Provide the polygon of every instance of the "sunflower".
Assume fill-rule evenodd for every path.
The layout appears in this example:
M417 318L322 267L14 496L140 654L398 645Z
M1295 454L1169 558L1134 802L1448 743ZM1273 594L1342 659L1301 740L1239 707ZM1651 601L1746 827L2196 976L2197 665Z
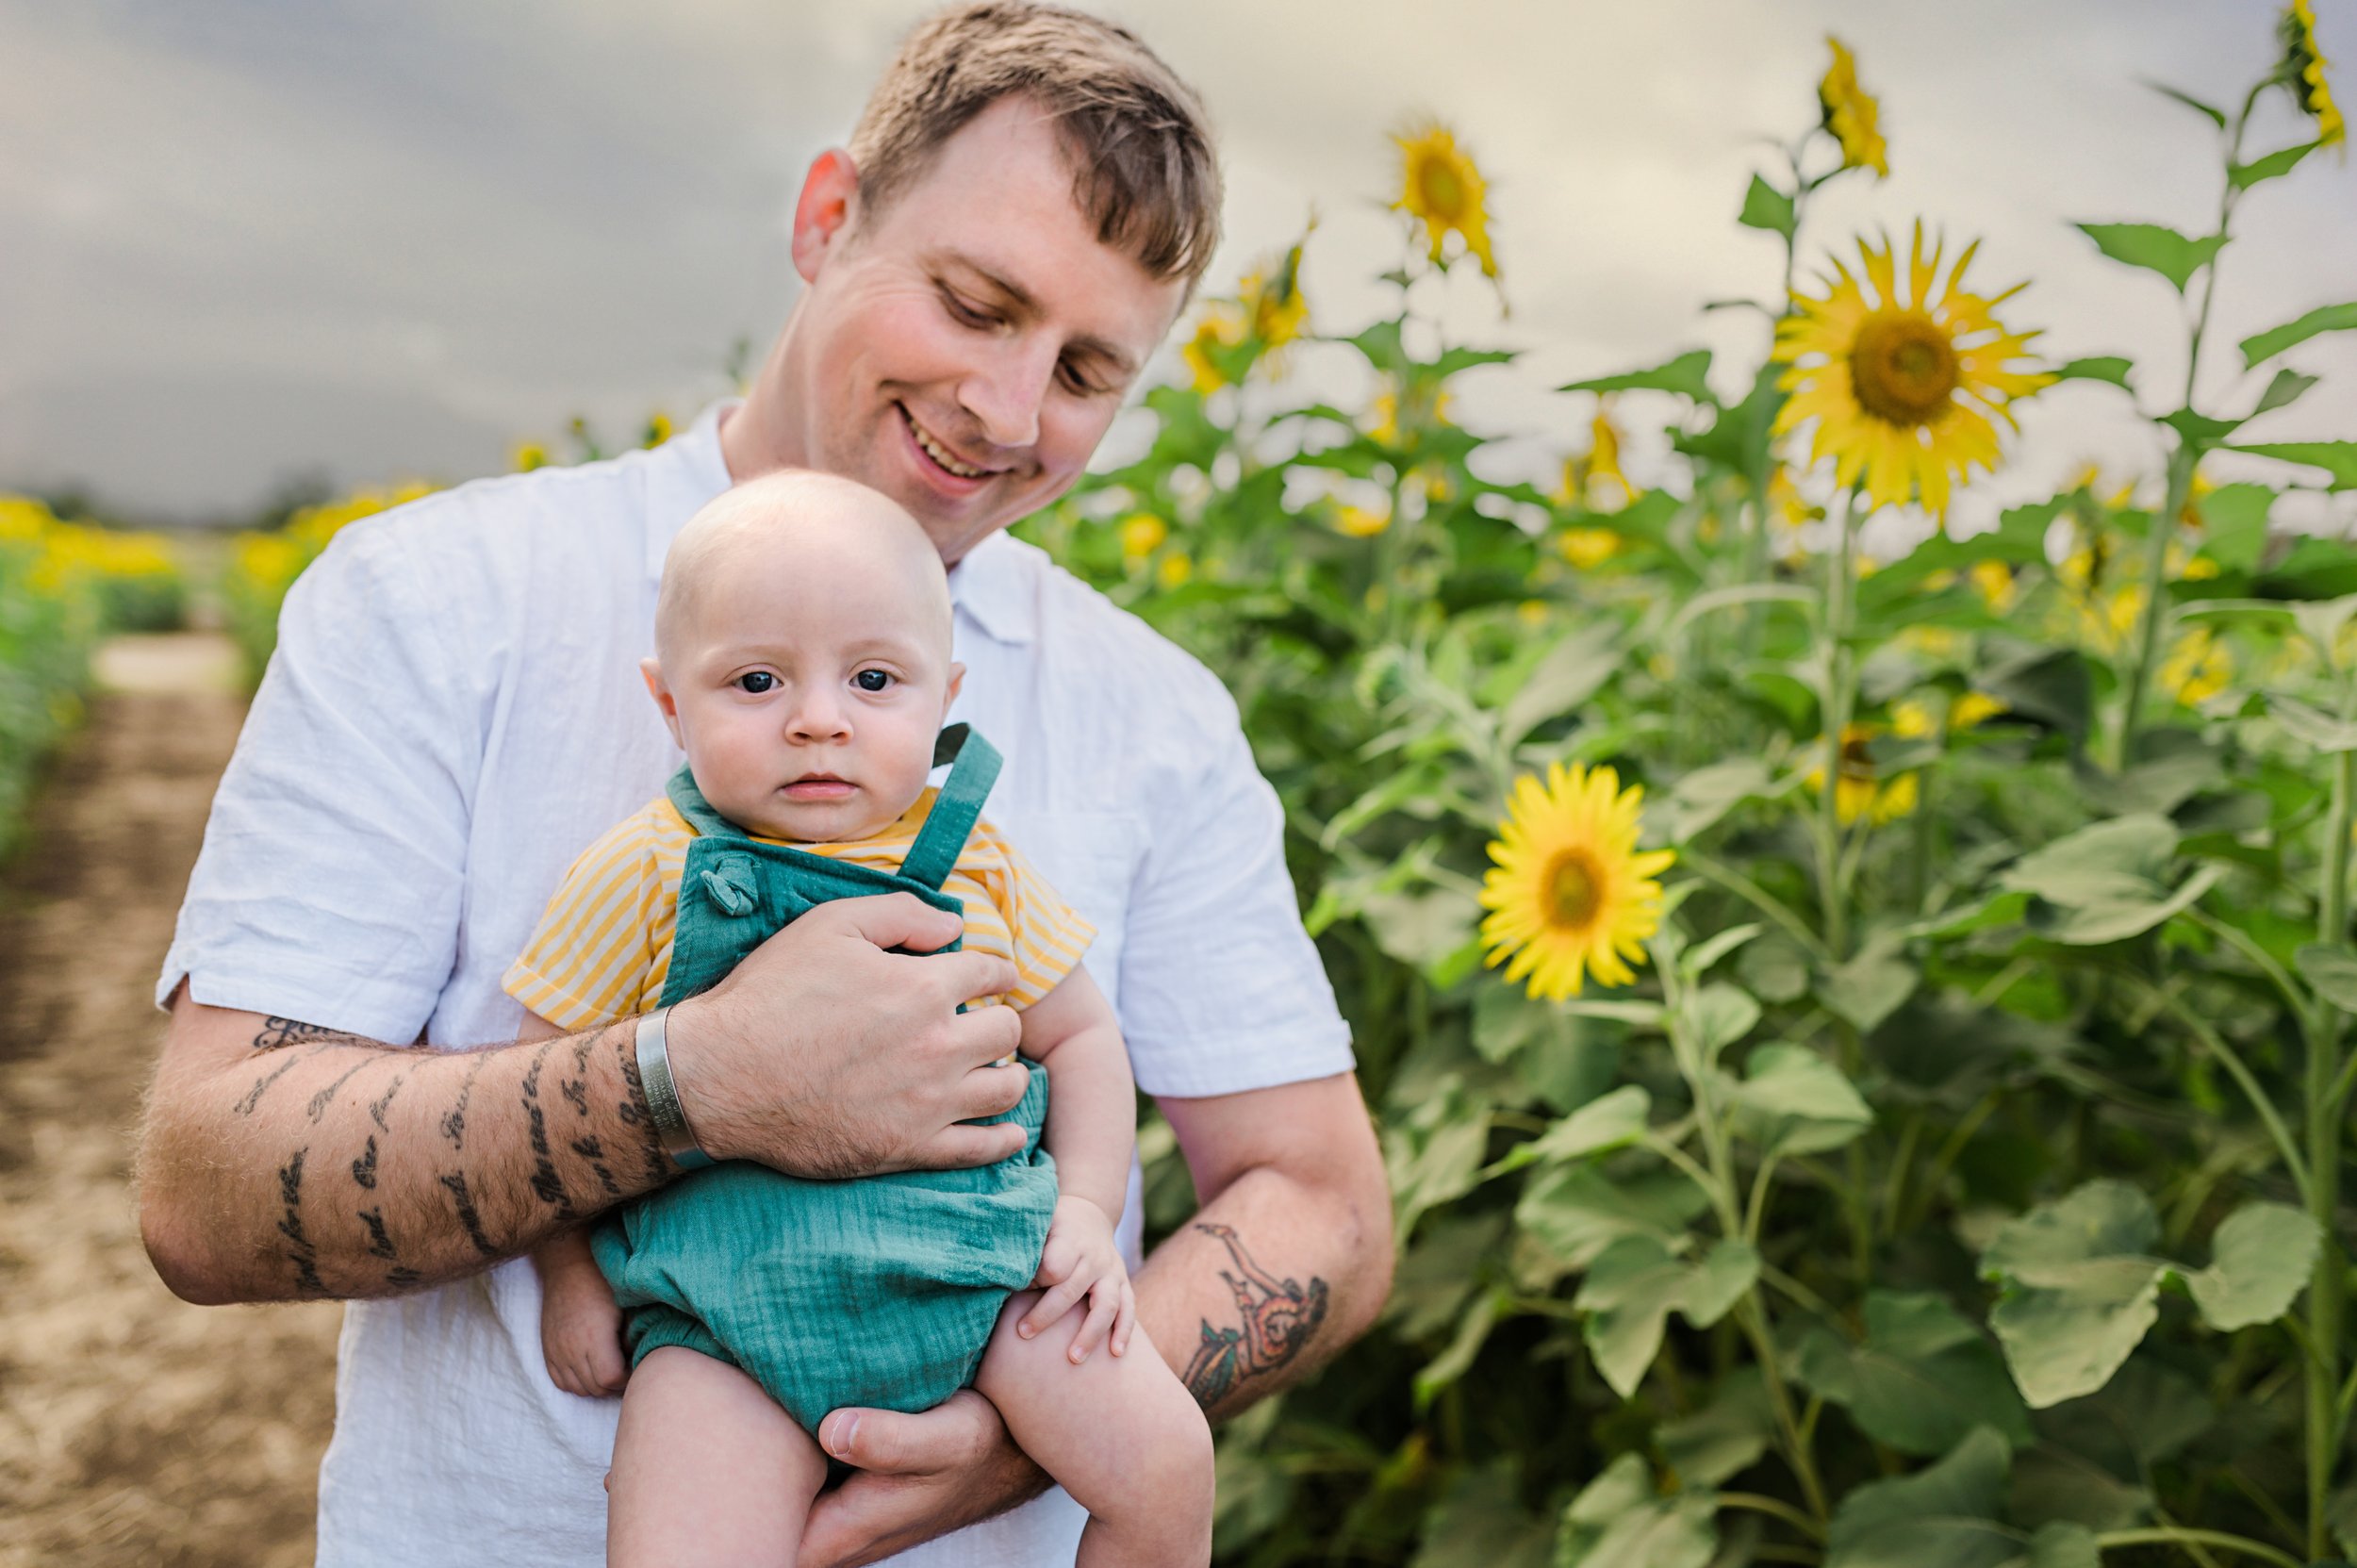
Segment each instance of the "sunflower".
M2281 75L2303 111L2316 120L2319 143L2326 145L2345 144L2346 123L2332 95L2323 72L2328 62L2316 44L2315 16L2310 0L2292 0L2280 21L2279 29L2284 51Z
M671 439L675 430L673 422L668 414L660 410L651 413L642 430L641 446L648 449L658 447Z
M1834 59L1819 87L1823 127L1840 145L1844 168L1871 168L1879 178L1888 177L1886 143L1878 128L1879 102L1859 86L1853 53L1837 38L1827 34Z
M1247 327L1240 312L1229 302L1212 301L1180 352L1190 371L1195 392L1206 397L1229 384L1221 360L1244 342Z
M1590 452L1567 458L1555 500L1563 504L1593 508L1625 508L1638 495L1620 466L1621 437L1606 407L1601 405L1591 422Z
M2197 628L2181 639L2161 667L2157 678L2162 688L2183 706L2196 707L2223 691L2235 671L2231 652L2209 628Z
M1559 537L1558 547L1563 558L1571 565L1582 570L1592 570L1618 553L1623 538L1615 530L1594 527L1574 527L1566 530Z
M1297 339L1307 330L1309 310L1298 282L1302 247L1296 243L1274 269L1257 269L1245 274L1239 284L1239 302L1252 333L1266 351L1278 350Z
M1871 742L1886 731L1879 725L1850 722L1842 730L1840 774L1836 789L1836 811L1838 823L1847 827L1864 817L1879 827L1914 811L1920 801L1920 784L1913 771L1883 781L1871 753ZM1928 716L1918 703L1915 715L1906 712L1895 714L1894 733L1912 738L1929 732ZM1806 776L1807 786L1821 795L1824 785L1824 769L1821 760ZM1822 740L1811 744L1813 751L1822 757Z
M1452 230L1462 238L1466 253L1477 259L1485 275L1496 278L1497 269L1487 231L1486 183L1474 160L1458 143L1452 132L1436 121L1425 120L1392 138L1402 153L1402 195L1392 205L1424 223L1431 262L1445 267L1444 239Z
M1332 527L1348 537L1366 538L1380 535L1389 527L1391 517L1388 507L1373 508L1344 503L1337 509L1331 518Z
M1655 878L1675 860L1672 850L1637 851L1642 788L1622 789L1614 768L1550 764L1544 784L1530 774L1517 779L1498 838L1488 847L1494 866L1486 875L1479 903L1490 912L1479 929L1491 967L1511 957L1505 979L1526 983L1531 997L1558 1001L1580 992L1588 974L1606 986L1626 984L1635 978L1629 963L1642 960L1642 943L1659 928L1661 889Z
M1127 518L1119 524L1118 535L1125 561L1140 561L1152 555L1168 537L1168 526L1162 518L1150 512L1140 512Z
M1837 258L1825 296L1797 298L1796 313L1778 323L1774 357L1788 366L1779 384L1790 395L1775 421L1778 436L1814 421L1810 461L1833 457L1842 487L1862 481L1869 500L1877 506L1918 498L1935 517L1944 514L1953 482L1999 460L1999 437L1990 415L2015 425L2007 404L2052 382L2052 375L2014 367L2037 333L2008 333L1992 310L2022 285L1989 299L1965 290L1962 281L1977 246L1967 246L1935 297L1944 245L1926 258L1918 223L1903 293L1893 245L1861 242L1863 282Z
M537 442L524 441L514 446L511 454L511 465L515 472L528 472L549 465L549 455L545 448Z

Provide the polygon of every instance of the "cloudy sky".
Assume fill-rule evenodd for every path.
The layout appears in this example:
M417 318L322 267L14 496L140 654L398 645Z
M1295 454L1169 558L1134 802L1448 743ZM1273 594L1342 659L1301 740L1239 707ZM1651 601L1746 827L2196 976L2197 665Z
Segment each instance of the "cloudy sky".
M684 415L725 388L721 366L739 337L766 345L795 297L783 219L809 157L843 136L901 29L929 7L912 0L412 0L398 8L343 0L0 0L0 485L86 486L109 503L160 517L234 514L306 471L339 482L494 471L517 438L554 436L575 411L619 430L657 404ZM1099 8L1141 29L1210 100L1229 169L1228 239L1215 285L1321 216L1305 276L1320 331L1355 330L1387 303L1372 276L1399 253L1388 131L1417 111L1449 120L1487 170L1511 319L1476 279L1452 280L1428 300L1454 337L1527 348L1523 363L1466 385L1465 419L1525 438L1501 458L1536 467L1579 437L1589 406L1546 388L1704 345L1755 358L1761 322L1702 303L1775 288L1778 244L1729 223L1750 173L1812 117L1828 29L1849 41L1884 107L1893 177L1832 187L1810 223L1816 248L1922 217L1983 244L1976 280L2035 282L2008 309L2055 356L2126 352L2155 393L2183 378L2179 304L2163 282L2104 263L2068 221L2149 219L2205 233L2218 191L2207 124L2136 84L2152 77L2227 103L2272 59L2273 0L1953 0L1938 7L1871 0L1110 0ZM2225 264L2205 396L2240 396L2233 339L2357 291L2357 169L2325 156L2246 202ZM2026 491L2096 457L2123 471L2158 464L2116 391L2073 385L2039 400L2003 489ZM2357 334L2294 352L2326 385L2264 427L2276 439L2357 435ZM2357 111L2357 4L2316 0L2340 101ZM2258 149L2306 139L2279 94L2254 124Z

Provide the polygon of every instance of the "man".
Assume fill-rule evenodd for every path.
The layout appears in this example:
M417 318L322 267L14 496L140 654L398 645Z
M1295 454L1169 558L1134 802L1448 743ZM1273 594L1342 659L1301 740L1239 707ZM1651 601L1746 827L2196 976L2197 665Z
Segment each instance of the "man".
M1101 933L1086 962L1119 1009L1139 1078L1176 1129L1203 1208L1138 1274L1142 1319L1214 1416L1232 1412L1328 1357L1374 1317L1390 1277L1388 1197L1342 1028L1283 872L1280 813L1212 676L998 530L1068 488L1179 309L1214 243L1219 184L1195 98L1134 37L1087 17L1030 5L979 4L920 25L875 91L849 145L814 162L795 210L793 256L807 287L750 395L652 454L468 486L348 529L288 600L279 649L222 789L158 991L173 1012L142 1144L142 1231L164 1279L190 1300L352 1297L340 1352L338 1430L321 1473L322 1564L597 1562L614 1406L559 1394L543 1373L529 1246L676 1173L638 1074L635 1023L524 1046L499 982L570 855L659 786L678 759L637 682L664 548L685 517L733 481L793 464L855 476L906 504L950 564L968 718L1008 754L993 815ZM818 1177L982 1162L1005 1153L1006 1129L963 1125L1010 1106L1021 1089L1007 1009L953 1010L1010 978L981 954L930 954L958 922L894 897L825 905L778 933L718 988L671 1011L668 1063L696 1137L710 1153ZM804 1560L945 1562L1069 1561L1079 1520L1007 1440L990 1407L968 1390L933 1412L837 1411L823 1441L856 1471L815 1513Z

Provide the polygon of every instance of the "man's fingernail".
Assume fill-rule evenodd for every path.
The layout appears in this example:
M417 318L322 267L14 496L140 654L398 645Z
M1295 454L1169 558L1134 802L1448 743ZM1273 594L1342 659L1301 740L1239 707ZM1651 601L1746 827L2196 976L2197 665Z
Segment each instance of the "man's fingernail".
M859 1418L852 1415L834 1425L834 1435L830 1447L830 1452L838 1458L847 1458L853 1442Z

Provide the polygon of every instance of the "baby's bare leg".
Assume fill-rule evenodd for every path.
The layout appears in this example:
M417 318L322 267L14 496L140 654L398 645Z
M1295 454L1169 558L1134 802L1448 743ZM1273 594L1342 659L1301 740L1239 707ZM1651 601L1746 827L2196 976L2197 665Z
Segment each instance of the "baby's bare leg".
M1210 1561L1213 1484L1213 1444L1203 1411L1138 1327L1120 1358L1101 1345L1077 1367L1065 1353L1085 1314L1076 1310L1030 1341L1018 1337L1014 1326L1039 1295L1030 1291L1014 1296L1002 1312L975 1383L1000 1411L1015 1443L1090 1512L1077 1559L1078 1568L1201 1568Z
M791 1568L813 1499L826 1477L825 1459L815 1441L744 1372L685 1348L666 1345L651 1352L632 1373L625 1392L608 1485L608 1568L660 1564L662 1568L725 1568L766 1564Z

